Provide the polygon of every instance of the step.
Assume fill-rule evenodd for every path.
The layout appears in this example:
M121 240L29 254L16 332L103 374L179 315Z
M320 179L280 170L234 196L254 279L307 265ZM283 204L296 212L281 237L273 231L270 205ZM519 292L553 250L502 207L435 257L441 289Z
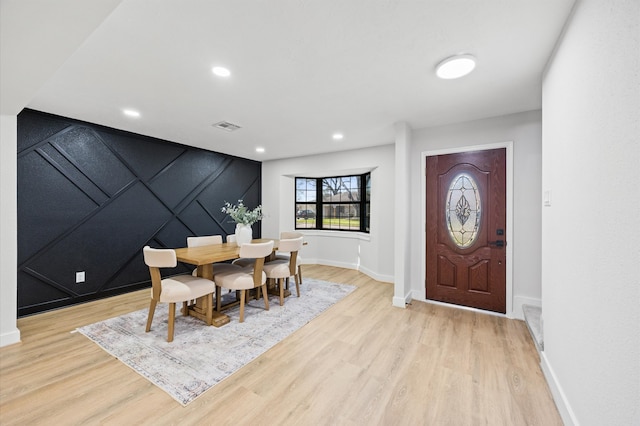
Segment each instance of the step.
M526 324L537 348L538 352L542 352L544 349L544 343L542 321L542 308L537 306L523 305L522 307Z

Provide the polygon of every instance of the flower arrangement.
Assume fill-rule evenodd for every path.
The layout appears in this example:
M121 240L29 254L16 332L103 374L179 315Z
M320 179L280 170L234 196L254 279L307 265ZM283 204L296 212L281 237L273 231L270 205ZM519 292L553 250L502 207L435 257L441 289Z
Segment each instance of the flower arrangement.
M243 200L238 200L238 205L233 205L228 202L227 201L220 211L227 214L237 223L251 226L256 222L263 219L262 207L259 204L254 210L250 210L243 204Z

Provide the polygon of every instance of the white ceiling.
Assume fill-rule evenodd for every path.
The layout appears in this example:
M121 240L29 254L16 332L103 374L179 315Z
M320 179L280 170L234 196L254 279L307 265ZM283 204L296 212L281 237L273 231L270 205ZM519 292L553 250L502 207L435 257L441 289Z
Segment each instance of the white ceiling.
M415 129L541 108L541 75L575 0L423 0L274 0L270 1L154 0L58 0L54 2L30 0L2 0L2 114L26 107L211 150L260 161L387 144L394 142L394 123L404 121ZM440 80L433 74L436 63L455 53L472 53L479 60L475 72L459 80ZM227 133L211 125L225 119L243 128ZM233 74L224 80L212 74L211 67L225 65ZM122 115L122 108L138 109L142 116L135 120ZM345 133L342 142L332 141L333 132ZM259 145L267 150L263 155L254 151Z

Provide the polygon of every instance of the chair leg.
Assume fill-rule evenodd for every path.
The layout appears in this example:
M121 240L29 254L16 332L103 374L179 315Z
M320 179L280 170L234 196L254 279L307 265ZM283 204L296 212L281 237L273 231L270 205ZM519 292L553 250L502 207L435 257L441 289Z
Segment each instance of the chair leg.
M265 307L266 310L269 310L269 302L268 298L267 287L266 283L261 286L264 299ZM257 289L259 292L260 287L258 287Z
M186 301L183 302L182 312L183 316L188 316L188 302Z
M295 276L294 278L296 287L297 297L300 297L300 289L299 285L298 280Z
M280 293L280 306L283 306L284 302L284 279L280 278L279 277L278 282Z
M302 283L302 276L301 265L299 265L298 268L298 278L301 285Z
M221 311L221 288L220 286L216 286L216 311L219 312Z
M157 300L151 299L147 323L146 326L145 332L149 332L151 327L151 325L154 315L155 309L157 304Z
M174 303L170 303L169 305L169 309L168 330L168 342L172 342L173 340L174 335L175 313L176 304Z
M244 310L245 304L246 290L241 290L240 293L240 317L239 321L241 324L244 320Z

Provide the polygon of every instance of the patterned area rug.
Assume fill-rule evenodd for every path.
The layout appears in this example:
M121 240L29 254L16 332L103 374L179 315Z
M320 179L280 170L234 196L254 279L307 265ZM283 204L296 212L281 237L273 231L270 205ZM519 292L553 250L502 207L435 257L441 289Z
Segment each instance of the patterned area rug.
M176 315L174 342L166 342L167 332L168 304L158 304L150 332L144 333L148 309L138 311L79 328L78 331L96 343L109 353L165 391L184 406L190 403L203 393L269 349L354 290L355 286L305 278L300 288L301 296L297 299L294 286L291 295L285 301L284 306L279 306L278 297L270 296L270 311L264 311L264 300L251 300L245 308L245 321L239 324L239 306L225 311L232 321L221 327L207 326L198 319Z

